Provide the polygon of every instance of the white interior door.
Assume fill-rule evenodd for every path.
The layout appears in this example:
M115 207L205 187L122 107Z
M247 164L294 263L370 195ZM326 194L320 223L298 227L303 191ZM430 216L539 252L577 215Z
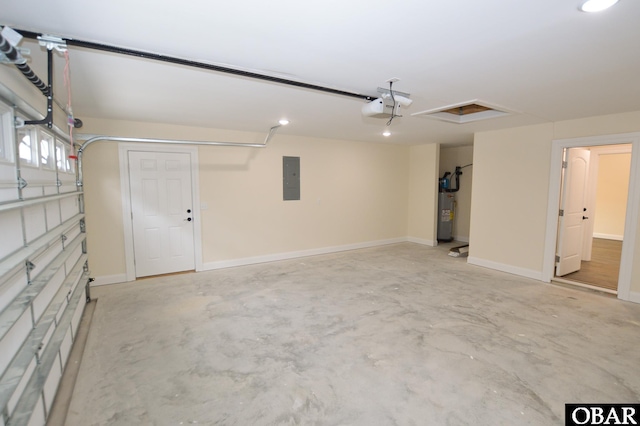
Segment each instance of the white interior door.
M582 148L570 148L567 153L566 166L564 173L560 208L562 212L559 219L557 250L558 261L556 265L556 276L562 276L580 269L583 251L584 221L587 217L587 183L588 179L590 151Z
M192 189L191 184L191 158L189 153L172 153L129 151L129 168L132 220L136 277L148 276L195 269Z

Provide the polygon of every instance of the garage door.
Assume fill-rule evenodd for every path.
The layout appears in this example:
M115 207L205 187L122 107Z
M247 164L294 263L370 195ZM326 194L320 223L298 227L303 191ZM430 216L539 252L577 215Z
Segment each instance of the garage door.
M19 125L25 121L36 121L42 117L30 116L29 108L7 89L3 88L0 104L0 380L0 426L25 424L42 425L46 421L74 340L87 297L88 274L82 192L77 189L74 162L68 159L70 147L69 141L62 131L54 127L50 129L45 125Z

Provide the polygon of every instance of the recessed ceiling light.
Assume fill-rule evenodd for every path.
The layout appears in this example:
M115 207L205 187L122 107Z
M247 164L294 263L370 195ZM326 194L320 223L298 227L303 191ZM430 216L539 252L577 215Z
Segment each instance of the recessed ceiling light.
M596 12L605 10L612 6L618 2L618 0L585 0L580 4L579 10L586 12Z
M382 134L384 135L382 136L388 137L392 134L391 133L389 130L385 130Z
M289 120L285 119L281 119L280 121L279 119L279 124L284 126L285 125L289 124Z

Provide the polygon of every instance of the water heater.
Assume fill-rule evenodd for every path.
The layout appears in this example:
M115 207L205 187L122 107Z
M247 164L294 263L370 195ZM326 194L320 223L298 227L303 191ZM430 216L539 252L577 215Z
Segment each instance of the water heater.
M453 225L455 210L455 194L450 192L439 192L438 211L437 242L448 242L453 241Z

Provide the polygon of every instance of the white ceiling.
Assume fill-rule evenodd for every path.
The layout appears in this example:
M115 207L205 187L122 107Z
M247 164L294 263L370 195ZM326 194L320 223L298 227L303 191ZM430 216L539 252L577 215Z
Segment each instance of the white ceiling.
M96 42L232 67L372 96L391 78L399 78L393 89L411 94L414 104L392 123L389 139L381 135L387 120L361 117L362 100L139 58L70 47L74 115L78 117L100 117L264 132L284 116L292 122L281 133L340 139L414 144L435 142L457 144L471 143L476 131L640 110L640 0L621 0L614 8L596 15L577 11L579 0L443 0L439 1L321 0L169 1L3 0L0 24L64 37ZM518 115L459 125L411 115L413 113L476 99L517 111ZM46 54L27 41L35 70ZM66 93L57 86L57 96L66 104ZM56 61L56 76L60 79L62 58Z

